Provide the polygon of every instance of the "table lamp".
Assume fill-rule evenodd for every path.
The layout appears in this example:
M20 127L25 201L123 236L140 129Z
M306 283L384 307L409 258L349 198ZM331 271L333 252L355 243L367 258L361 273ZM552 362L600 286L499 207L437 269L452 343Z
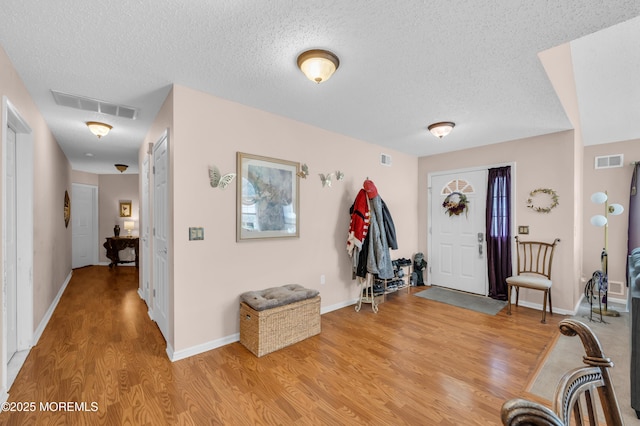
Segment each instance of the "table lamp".
M127 232L128 236L131 236L132 230L134 229L135 223L134 221L124 221L124 228Z

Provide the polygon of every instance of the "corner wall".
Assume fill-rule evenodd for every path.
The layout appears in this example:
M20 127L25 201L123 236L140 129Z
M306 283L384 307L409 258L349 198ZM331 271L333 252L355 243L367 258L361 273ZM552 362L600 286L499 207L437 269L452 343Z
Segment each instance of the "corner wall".
M392 213L398 235L400 249L391 253L393 258L412 257L417 248L417 199L417 159L407 155L209 95L181 86L173 86L174 125L170 147L172 161L173 227L173 284L175 324L175 350L179 351L234 335L239 332L239 295L246 291L294 283L320 290L323 310L351 303L356 298L358 286L351 278L350 260L346 252L346 241L349 223L349 208L367 176L373 180ZM215 164L223 173L236 172L236 152L241 152L305 163L309 166L310 176L300 180L300 238L290 239L236 242L236 182L224 191L209 185L208 166ZM318 173L344 172L345 179L323 189ZM204 227L205 241L188 241L188 226ZM381 166L379 160L381 151L393 156L393 167ZM325 276L326 284L320 284L321 275Z
M428 258L428 241L429 237L427 228L428 204L428 174L432 172L480 167L490 167L496 164L515 162L515 167L512 171L512 179L515 179L515 192L512 196L514 201L515 209L513 216L515 229L520 225L529 225L530 233L527 238L533 240L551 241L555 238L562 239L554 255L553 273L554 284L553 303L555 308L572 311L577 303L575 290L580 282L574 271L576 270L573 244L574 238L574 200L575 196L574 179L574 131L567 131L559 133L513 141L460 151L420 158L418 175L419 223L419 248ZM548 214L538 213L526 207L530 192L539 188L551 188L559 194L559 205ZM520 299L535 304L542 304L541 292L522 290Z
M596 205L589 200L594 192L608 192L609 203L619 203L626 209L620 216L609 216L608 239L609 280L611 290L615 292L609 294L609 299L625 302L627 298L626 275L626 263L628 234L630 185L633 167L629 164L633 161L640 161L640 139L584 147L584 154L583 211L584 217L582 230L584 237L584 262L582 274L588 281L595 270L601 270L600 254L604 244L604 229L591 225L590 218L594 215L604 215L604 205ZM595 169L595 157L615 154L624 154L624 166L619 168ZM622 294L615 294L616 287L614 283L622 283Z

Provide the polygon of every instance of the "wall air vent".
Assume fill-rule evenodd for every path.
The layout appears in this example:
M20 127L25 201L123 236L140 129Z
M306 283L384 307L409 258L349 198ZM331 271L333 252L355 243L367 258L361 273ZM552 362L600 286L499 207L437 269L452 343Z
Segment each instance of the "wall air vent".
M138 112L137 108L115 104L85 97L64 93L52 90L52 94L56 103L57 104L63 106L91 112L95 112L129 119L136 119Z
M389 155L382 153L381 152L380 159L380 164L387 166L391 166L392 162L392 157Z
M611 294L620 295L624 295L624 290L625 286L626 285L621 282L613 281L609 281L608 284L609 284L608 293Z
M623 167L623 154L614 154L616 155L601 156L595 157L595 169L612 168Z

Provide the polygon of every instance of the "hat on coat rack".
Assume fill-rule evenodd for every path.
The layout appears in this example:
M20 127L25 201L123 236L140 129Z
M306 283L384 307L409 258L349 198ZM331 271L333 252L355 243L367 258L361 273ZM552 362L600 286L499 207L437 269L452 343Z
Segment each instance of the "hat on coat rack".
M372 180L366 179L363 184L363 187L366 192L369 199L371 199L377 196L378 192L376 187Z

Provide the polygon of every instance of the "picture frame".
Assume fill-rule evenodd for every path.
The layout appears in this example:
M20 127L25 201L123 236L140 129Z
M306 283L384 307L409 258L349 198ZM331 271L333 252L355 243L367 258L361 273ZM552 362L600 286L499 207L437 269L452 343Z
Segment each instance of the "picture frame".
M299 179L300 163L296 162L237 152L237 173L236 242L242 241L273 238L298 238L300 225L299 208Z
M120 201L119 204L119 213L120 217L131 217L132 213L132 205L131 201Z

